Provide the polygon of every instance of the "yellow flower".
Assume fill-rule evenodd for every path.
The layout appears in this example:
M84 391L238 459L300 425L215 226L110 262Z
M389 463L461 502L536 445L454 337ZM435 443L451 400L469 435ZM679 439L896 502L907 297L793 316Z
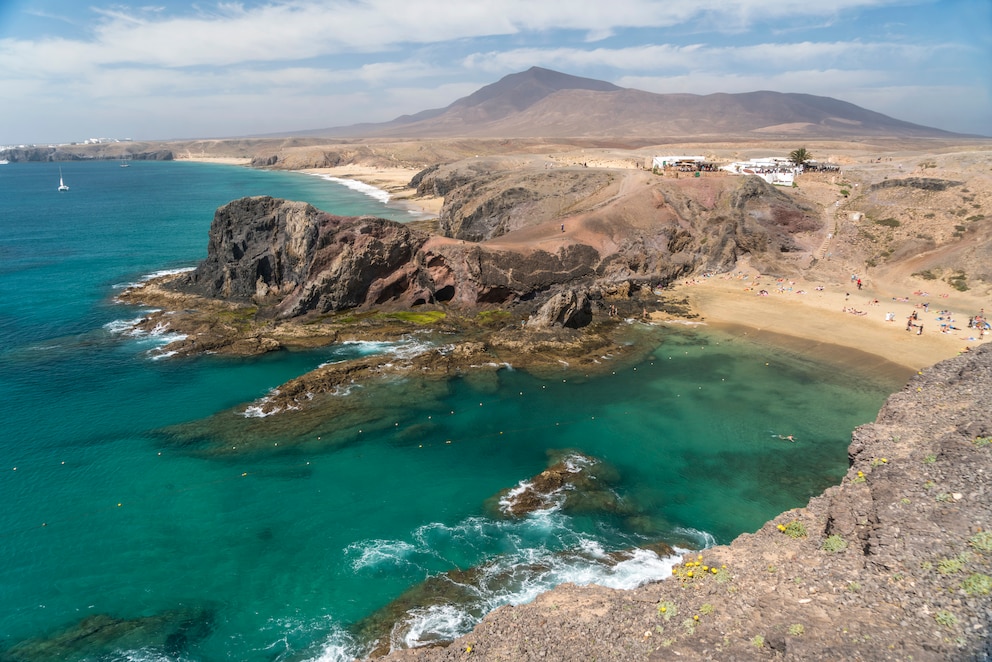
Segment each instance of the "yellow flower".
M777 527L779 531L785 531L786 527L782 524L779 524Z
M697 621L699 620L699 615L697 614L692 616L695 621Z
M716 574L718 571L718 569L714 567L710 569L713 574Z
M690 571L687 572L687 576L689 577L693 577L694 572L690 570Z
M667 611L667 607L663 606L661 606L659 610L659 611L663 613Z
M705 565L703 567L702 565L702 570L705 571L709 570L709 567Z

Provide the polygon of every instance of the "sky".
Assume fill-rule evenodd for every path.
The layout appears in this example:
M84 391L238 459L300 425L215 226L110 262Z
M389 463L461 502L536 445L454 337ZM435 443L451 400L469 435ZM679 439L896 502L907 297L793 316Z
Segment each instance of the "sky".
M506 75L537 66L657 93L734 93L767 90L834 97L903 120L952 131L992 136L992 0L359 0L244 0L240 2L160 0L134 6L106 0L0 0L0 145L66 143L95 138L146 140L236 137L387 121L402 115L445 106Z

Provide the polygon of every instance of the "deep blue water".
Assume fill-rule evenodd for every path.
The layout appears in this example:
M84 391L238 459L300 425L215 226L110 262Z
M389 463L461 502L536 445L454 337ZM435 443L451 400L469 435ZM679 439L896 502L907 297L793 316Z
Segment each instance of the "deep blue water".
M0 651L29 639L50 637L99 613L122 619L149 619L103 648L79 649L75 659L334 660L361 654L347 628L430 575L489 563L496 573L539 562L547 571L482 594L473 608L418 611L413 631L425 637L464 630L481 611L508 602L520 602L563 580L627 586L668 575L671 560L644 553L614 569L594 561L598 554L663 539L684 546L727 542L838 480L846 468L846 449L853 427L872 420L893 382L852 375L805 358L711 332L646 328L635 331L658 347L646 361L594 379L571 375L542 380L508 369L491 379L455 380L444 384L394 383L339 396L365 414L361 432L291 414L245 420L242 411L274 387L326 361L390 348L353 345L251 358L154 359L161 338L125 336L113 330L141 313L112 301L120 286L157 271L190 267L204 257L213 210L238 196L263 194L307 201L337 214L373 213L403 221L409 213L315 176L194 163L134 162L126 169L111 161L62 164L68 193L57 193L57 164L0 165L0 392L5 422L0 444ZM552 510L517 522L494 518L484 505L491 496L543 470L551 450L574 449L612 463L619 477L615 490L634 515L568 514ZM218 446L251 434L253 451L216 453ZM186 636L162 640L179 621ZM183 442L189 429L204 437L198 445ZM776 438L785 432L797 436L795 445Z

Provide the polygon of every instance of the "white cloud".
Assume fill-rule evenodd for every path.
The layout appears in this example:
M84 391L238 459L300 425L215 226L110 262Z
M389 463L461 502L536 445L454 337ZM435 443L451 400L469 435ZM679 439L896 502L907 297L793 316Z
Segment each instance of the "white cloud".
M252 124L308 126L312 120L306 103L332 108L338 123L377 121L444 105L503 75L538 65L652 91L724 92L776 89L834 96L857 103L856 93L882 89L912 90L929 98L928 74L938 86L968 88L968 82L953 82L944 74L965 62L978 62L989 54L935 38L919 38L871 29L838 34L799 31L851 20L866 10L932 3L928 0L821 0L815 3L769 3L764 0L571 0L568 4L519 0L453 3L448 0L271 0L250 6L234 2L199 5L181 14L161 7L91 9L89 24L76 15L58 21L60 37L21 37L0 40L0 87L35 106L25 120L55 116L66 103L112 110L123 104L137 108L141 98L153 100L150 116L167 107L178 113L195 106L199 114L184 121L211 123L233 130L242 115ZM754 26L762 27L750 43L740 33ZM65 21L79 26L73 37L65 37ZM973 84L987 96L988 77ZM773 38L782 33L795 36L784 43ZM191 129L186 133L209 134L213 129ZM629 46L615 47L618 40L630 37ZM254 106L238 107L234 99Z

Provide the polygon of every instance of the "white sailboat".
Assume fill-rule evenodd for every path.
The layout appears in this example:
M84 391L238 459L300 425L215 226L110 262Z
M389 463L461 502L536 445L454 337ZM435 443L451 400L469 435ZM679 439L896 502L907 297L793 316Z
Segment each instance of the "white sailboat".
M69 190L69 186L65 185L63 179L62 174L61 167L59 168L60 174L60 183L58 189L58 191L67 191Z

